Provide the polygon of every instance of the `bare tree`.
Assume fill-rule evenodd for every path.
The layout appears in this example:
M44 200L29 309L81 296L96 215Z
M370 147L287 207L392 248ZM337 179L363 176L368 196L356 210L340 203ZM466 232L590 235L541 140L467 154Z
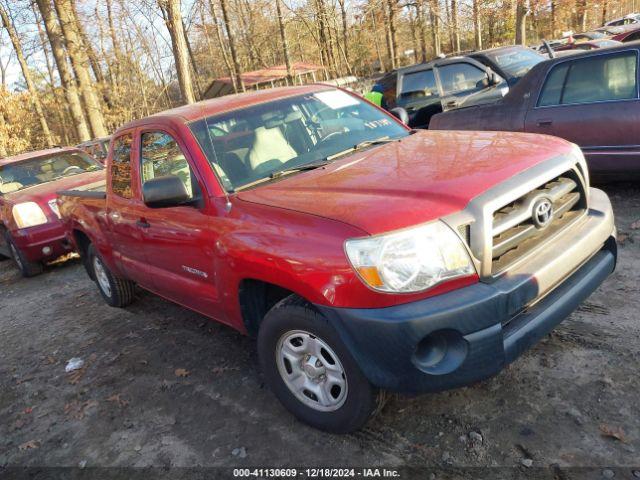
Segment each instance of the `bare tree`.
M107 135L107 131L105 125L101 105L89 73L88 66L88 59L86 53L82 47L83 43L79 34L73 14L73 7L72 0L54 0L54 4L61 26L63 36L84 104L92 133L94 137L102 137Z
M220 4L222 12L225 29L230 50L235 79L235 87L237 91L245 91L244 83L242 79L240 66L234 39L231 29L227 5L226 0L220 0Z
M293 72L288 45L285 28L281 5L281 0L275 0L280 36L282 44L282 49L286 67L287 71L287 77L290 84L294 84L294 77Z
M19 63L35 110L38 117L44 138L47 145L52 146L54 143L41 103L39 94L33 82L29 68L25 58L20 39L7 10L0 3L0 15L3 24L8 33L10 39L15 51Z
M473 0L473 17L474 31L475 47L478 51L482 49L482 33L481 29L480 6L480 0Z
M43 20L46 32L57 68L61 83L69 109L77 137L80 142L89 140L91 137L84 115L75 79L72 74L68 65L67 55L64 48L61 38L61 31L53 12L49 0L35 0Z
M434 56L439 56L442 52L440 32L440 11L439 4L438 0L430 0L430 13L432 32L432 37L434 52Z
M526 4L526 0L517 0L516 9L516 24L515 26L516 30L515 43L521 45L526 45L526 18L529 13L528 7Z
M451 23L452 41L452 45L454 52L458 52L461 50L460 43L460 36L458 20L458 5L457 0L451 0Z
M157 0L162 11L165 22L171 38L172 48L181 96L183 101L188 104L195 102L195 96L189 67L188 50L185 39L184 29L182 21L182 15L180 10L181 4L180 0Z

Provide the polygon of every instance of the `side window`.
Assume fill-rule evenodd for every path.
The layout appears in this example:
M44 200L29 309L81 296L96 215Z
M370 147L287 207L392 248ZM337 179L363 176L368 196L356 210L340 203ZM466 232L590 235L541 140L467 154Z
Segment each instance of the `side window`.
M570 63L562 63L562 64L555 66L548 75L541 94L538 104L538 106L546 106L559 105L561 101L562 91L567 73Z
M636 32L626 37L623 41L624 42L629 42L636 41L640 39L640 32Z
M438 68L438 73L442 84L443 92L446 95L468 92L485 88L484 82L487 78L486 72L474 66L467 63L455 63Z
M193 179L193 174L186 159L179 146L172 136L163 132L144 132L141 137L141 178L142 184L151 179L158 177L170 175L178 176L183 182L190 197L194 198Z
M597 56L573 62L567 77L561 100L562 104L583 103L631 99L636 97L637 72L636 67L636 54L632 52L625 52L620 54Z
M117 195L124 198L132 198L131 179L131 148L133 139L132 134L125 134L115 139L113 147L113 160L111 168L111 179L112 191Z

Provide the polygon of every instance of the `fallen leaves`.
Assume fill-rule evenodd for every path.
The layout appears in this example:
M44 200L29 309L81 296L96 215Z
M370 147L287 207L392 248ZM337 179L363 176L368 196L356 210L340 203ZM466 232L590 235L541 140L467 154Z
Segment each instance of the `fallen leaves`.
M35 449L39 448L40 444L41 443L36 440L31 440L29 441L24 443L20 445L19 446L19 450L22 451L31 449Z
M175 369L175 373L174 371L176 377L185 377L189 376L191 372L187 370L182 368Z
M79 402L75 399L74 401L67 403L64 408L64 413L68 416L80 420L84 418L88 410L98 405L98 402L95 400L88 400L84 402Z
M239 367L233 367L224 366L220 367L215 367L212 369L212 373L216 375L219 375L225 372L230 371L234 371L239 370Z
M121 398L121 394L114 394L107 398L106 401L109 402L115 403L118 407L122 408L128 405L129 403L128 401Z
M615 427L604 424L601 424L599 428L602 436L615 439L620 441L624 443L627 441L625 433L621 427Z
M86 371L86 367L70 372L67 376L68 380L68 383L72 385L76 385L81 379Z

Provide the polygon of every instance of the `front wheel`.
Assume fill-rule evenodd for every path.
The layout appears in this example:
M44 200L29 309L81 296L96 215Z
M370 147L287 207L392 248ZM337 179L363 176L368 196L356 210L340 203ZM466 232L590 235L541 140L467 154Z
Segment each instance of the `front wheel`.
M42 273L44 269L42 262L32 262L27 259L13 241L9 233L6 233L5 240L12 258L20 272L22 276L26 278L35 276Z
M334 433L347 433L361 428L372 415L377 405L377 392L363 374L345 345L324 317L300 297L293 295L280 302L269 311L260 326L258 337L258 351L260 363L266 382L284 406L300 420L316 428Z
M104 263L94 246L90 245L87 251L87 262L91 270L96 283L103 298L108 305L115 307L124 307L130 304L134 300L135 283L118 277L113 274Z

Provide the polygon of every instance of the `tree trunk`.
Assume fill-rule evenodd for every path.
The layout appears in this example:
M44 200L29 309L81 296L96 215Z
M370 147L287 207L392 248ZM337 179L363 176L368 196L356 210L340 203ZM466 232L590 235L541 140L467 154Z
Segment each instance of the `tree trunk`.
M9 157L8 153L6 149L5 142L6 137L5 133L6 125L5 117L3 112L0 112L0 158Z
M36 0L37 4L45 26L45 30L51 46L51 50L56 64L61 83L69 109L78 140L82 142L90 140L91 136L86 121L83 110L75 79L69 69L67 57L61 38L61 34L59 26L53 12L49 0Z
M342 32L342 36L343 52L346 64L350 73L351 70L348 40L348 31L347 16L346 11L345 0L338 0L341 16Z
M72 2L72 14L75 21L77 31L81 39L83 48L86 52L91 69L97 82L101 83L104 82L104 76L96 52L88 38L83 26L83 22L80 21L75 2Z
M458 5L457 0L451 0L451 13L452 35L452 45L455 52L460 52L461 48L460 43L460 36L458 20Z
M195 58L195 56L190 43L187 32L184 22L182 22L183 31L185 44L186 44L189 57L190 64L193 71L194 78L194 82L198 93L198 99L202 99L203 92L202 91L199 80L199 72Z
M294 76L290 56L288 44L286 37L286 34L283 16L281 6L281 0L275 0L278 23L281 42L282 44L282 50L285 62L287 73L287 82L292 85L294 84Z
M417 29L419 37L420 55L420 62L426 62L427 60L426 31L425 30L425 9L424 0L417 0L416 7L416 13Z
M30 71L23 52L20 40L8 13L0 3L0 15L3 24L8 33L10 39L13 46L25 80L35 110L41 126L45 142L48 146L52 146L54 143L42 106L38 92L32 80Z
M392 70L398 66L397 59L396 38L395 7L394 2L397 0L386 0L386 7L385 15L386 23L386 29L387 47L390 64Z
M372 9L371 14L372 15L373 33L374 39L373 39L376 50L379 66L379 71L383 71L385 67L384 68L384 63L382 55L379 41L378 28L376 18L376 13L375 9Z
M432 37L434 52L434 56L437 57L442 53L441 39L440 34L440 12L438 0L430 0L430 12L432 32Z
M184 32L180 8L181 4L180 0L158 0L168 30L170 35L175 65L177 73L179 88L181 93L182 101L187 104L195 103L195 98L189 66L188 53Z
M554 0L551 0L550 9L551 7L551 37L554 38L556 37L556 13L557 7L556 3L558 3Z
M529 12L526 4L525 3L526 0L517 0L516 11L516 22L515 26L516 30L515 34L515 43L519 45L526 45L526 17Z
M609 0L602 0L602 13L601 22L602 24L606 23L608 16L608 12Z
M577 26L580 32L583 32L587 30L587 16L588 18L587 11L588 13L587 4L587 0L576 0L577 22Z
M102 137L107 135L107 131L105 125L100 103L88 70L88 59L85 52L82 49L82 42L72 15L72 0L54 0L54 5L62 28L62 32L72 66L76 76L81 95L85 105L90 126L94 137Z
M223 58L229 78L231 79L236 93L239 91L237 87L233 69L221 31L218 22L217 14L214 5L213 0L209 0L209 9L218 42L219 47L222 53Z
M474 30L475 46L476 50L482 50L482 33L481 29L480 6L480 0L473 0L473 16Z
M220 3L223 17L223 21L228 40L232 63L235 76L235 85L236 91L245 91L244 83L241 75L241 71L234 39L231 29L227 6L227 0L220 0Z

